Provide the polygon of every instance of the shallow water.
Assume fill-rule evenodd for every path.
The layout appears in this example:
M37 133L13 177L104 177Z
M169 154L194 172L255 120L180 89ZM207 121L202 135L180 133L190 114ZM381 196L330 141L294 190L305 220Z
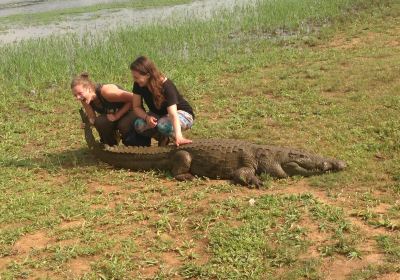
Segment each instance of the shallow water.
M69 0L65 1L59 0L29 0L25 1L19 0L0 0L0 17L24 13L33 13L64 9L69 8L82 7L96 4L116 2L116 0ZM117 2L123 2L122 0Z
M59 22L46 25L14 27L0 33L0 42L4 44L26 39L46 37L52 35L59 35L69 33L75 33L82 34L112 30L121 26L129 26L136 27L159 22L165 24L169 22L175 22L189 18L208 18L212 16L215 11L223 9L233 9L239 5L255 2L252 0L199 0L191 3L172 6L150 8L146 9L122 9L110 11L105 10L92 13L86 13L70 17L64 21ZM39 3L35 5L51 5L48 0L47 3ZM79 1L72 0L63 2L75 2ZM62 2L57 0L51 2ZM88 3L93 0L87 0Z

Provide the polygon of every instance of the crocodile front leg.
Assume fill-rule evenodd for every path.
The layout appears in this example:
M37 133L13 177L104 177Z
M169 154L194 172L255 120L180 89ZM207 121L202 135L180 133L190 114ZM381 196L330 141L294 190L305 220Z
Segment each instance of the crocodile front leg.
M253 154L246 152L242 152L241 157L242 167L241 167L234 171L232 178L234 183L240 184L246 186L254 186L258 188L262 186L262 182L261 181L256 175L256 162Z
M194 176L190 173L190 169L192 160L192 158L189 152L181 150L181 151L176 152L172 159L173 163L172 164L172 173L176 180L181 181L193 180Z
M263 172L259 172L262 173L266 173L272 176L272 177L281 178L287 178L288 176L281 166L282 165L276 164L278 163L274 164L270 163L269 165L265 166Z
M238 169L233 173L233 178L232 178L234 183L239 184L246 186L254 186L258 188L260 188L263 184L261 180L255 175L255 171L253 168L247 167L243 167Z

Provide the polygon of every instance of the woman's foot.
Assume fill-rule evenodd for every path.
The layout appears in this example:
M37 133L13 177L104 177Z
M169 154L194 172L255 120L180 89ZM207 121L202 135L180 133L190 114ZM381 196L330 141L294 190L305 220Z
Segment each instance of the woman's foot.
M181 136L181 137L175 139L175 145L178 146L187 144L191 144L192 142L192 140L188 139L185 138Z

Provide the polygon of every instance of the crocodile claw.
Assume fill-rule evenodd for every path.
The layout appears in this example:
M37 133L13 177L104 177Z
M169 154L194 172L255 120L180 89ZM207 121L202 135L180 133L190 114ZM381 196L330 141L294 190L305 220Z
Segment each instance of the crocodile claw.
M263 182L257 177L256 176L252 177L249 181L249 187L257 188L258 189L262 187L263 186Z

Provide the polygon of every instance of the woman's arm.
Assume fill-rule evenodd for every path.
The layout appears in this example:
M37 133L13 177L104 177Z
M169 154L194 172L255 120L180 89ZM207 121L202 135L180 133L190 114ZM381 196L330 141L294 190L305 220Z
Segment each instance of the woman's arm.
M157 120L155 117L147 115L142 106L142 98L140 95L134 94L133 95L133 111L137 117L141 118L145 120L149 127L154 128L157 124Z
M140 95L134 94L133 95L133 111L137 117L139 117L143 119L146 119L147 115L142 106L142 100Z
M106 84L108 85L103 85L101 92L102 95L107 101L112 102L123 102L127 103L128 102L132 102L133 93L120 89L116 85L112 84Z
M115 113L113 114L108 114L107 117L110 121L116 121L120 119L126 112L128 112L132 105L132 102L133 94L130 92L125 91L112 84L107 84L102 87L102 92L101 92L104 98L110 102L125 102L124 106Z
M84 108L87 115L89 119L89 122L93 125L95 121L96 115L93 109L90 105L83 101L81 101L82 105Z
M192 140L187 139L183 137L181 130L181 127L177 110L177 104L167 107L168 115L172 123L174 132L175 139L175 143L177 146L181 145L188 144L192 143Z
M115 121L119 120L122 116L130 110L132 106L132 103L130 102L128 102L124 104L124 106L119 109L116 113L112 114L108 114L107 117L110 121Z
M171 82L167 84L167 81L163 81L165 82L165 95L168 106L167 109L168 115L172 123L174 132L175 139L175 143L178 147L180 145L192 143L192 141L183 137L181 130L180 120L178 115L177 108L179 93L175 85Z

